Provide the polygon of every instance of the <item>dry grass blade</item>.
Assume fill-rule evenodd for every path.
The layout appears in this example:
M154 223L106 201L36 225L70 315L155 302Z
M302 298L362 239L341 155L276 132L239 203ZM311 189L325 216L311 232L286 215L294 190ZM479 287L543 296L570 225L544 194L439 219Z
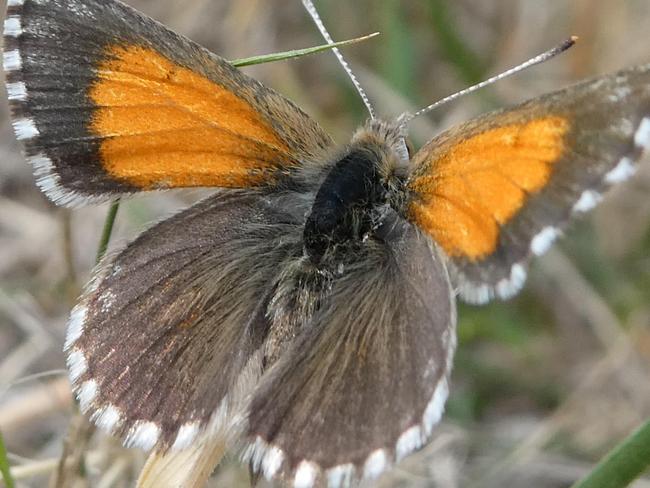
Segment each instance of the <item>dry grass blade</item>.
M47 459L49 460L35 461L21 465L17 465L12 468L12 472L16 480L21 481L40 476L49 474L57 468L58 464L58 459Z
M68 412L72 404L69 382L66 378L60 378L55 380L44 382L23 390L9 398L0 405L0 423L6 435L11 435L27 429L31 424L50 417L55 413Z
M204 487L215 466L221 461L226 449L226 444L223 438L219 436L213 436L195 443L192 447L181 451L160 454L155 452L150 455L139 477L137 485L138 488L172 488L176 487L199 488Z
M56 470L50 482L50 488L67 488L82 480L85 476L85 457L88 450L89 442L95 430L95 428L84 415L77 413L71 421L66 439L64 440L63 451Z

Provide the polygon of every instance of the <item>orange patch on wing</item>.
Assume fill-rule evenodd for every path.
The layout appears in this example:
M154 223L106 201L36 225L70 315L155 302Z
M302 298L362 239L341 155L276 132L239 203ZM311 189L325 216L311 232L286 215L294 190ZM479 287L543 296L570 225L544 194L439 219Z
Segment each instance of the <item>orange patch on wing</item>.
M410 215L420 227L430 233L450 257L463 257L473 260L479 259L495 251L498 243L500 226L506 224L524 205L528 194L541 190L547 183L553 169L553 164L558 161L564 150L564 137L569 128L569 122L562 117L550 116L519 124L514 124L488 130L455 144L447 151L434 160L423 162L429 167L429 172L415 179L409 186L418 196L409 206Z
M203 186L248 187L267 183L277 172L296 164L289 154L288 148L271 127L253 107L235 93L190 70L172 62L153 50L137 46L113 46L107 50L107 58L97 69L99 79L90 87L89 96L96 106L90 130L103 138L100 149L102 167L113 177L142 189Z

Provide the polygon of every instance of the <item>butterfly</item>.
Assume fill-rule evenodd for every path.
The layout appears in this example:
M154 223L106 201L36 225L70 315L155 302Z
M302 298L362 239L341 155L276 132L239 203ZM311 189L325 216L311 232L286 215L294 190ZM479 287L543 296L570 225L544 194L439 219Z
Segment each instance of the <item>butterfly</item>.
M456 298L472 303L509 298L523 287L529 258L544 253L573 217L592 209L610 186L633 176L641 153L650 146L650 65L637 66L536 98L514 107L485 114L435 136L414 154L410 148L405 120L370 119L356 131L347 145L339 146L313 119L284 97L242 73L225 60L116 0L8 0L4 32L4 67L14 128L42 190L56 204L75 206L108 201L140 192L191 187L213 187L215 194L153 226L100 264L70 318L65 347L70 378L81 408L100 428L122 438L126 445L164 453L185 449L206 435L234 437L247 444L246 455L254 470L304 488L323 482L336 487L379 476L385 469L427 444L444 411L456 342Z

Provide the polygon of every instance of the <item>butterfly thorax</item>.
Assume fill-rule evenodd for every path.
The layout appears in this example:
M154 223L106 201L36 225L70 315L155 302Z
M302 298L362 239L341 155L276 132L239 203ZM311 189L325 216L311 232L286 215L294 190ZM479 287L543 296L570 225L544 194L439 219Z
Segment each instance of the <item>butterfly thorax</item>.
M304 227L304 246L306 254L314 264L320 264L325 256L332 258L361 244L372 235L373 230L380 226L387 212L391 207L396 209L403 193L404 174L408 159L408 152L401 127L394 123L372 120L356 132L344 154L332 167L319 188Z

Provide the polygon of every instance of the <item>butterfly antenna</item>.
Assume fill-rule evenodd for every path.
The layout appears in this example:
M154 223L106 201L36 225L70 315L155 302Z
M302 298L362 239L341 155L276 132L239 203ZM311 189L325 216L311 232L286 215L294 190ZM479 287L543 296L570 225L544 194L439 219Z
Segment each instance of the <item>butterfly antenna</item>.
M343 57L338 48L334 47L332 49L344 69L350 78L368 110L371 120L376 118L374 109L371 104L368 97L344 58ZM302 0L303 5L310 15L321 33L323 37L328 44L335 44L321 19L312 1L310 0Z
M412 114L405 114L400 117L401 126L404 126L417 117L433 110L449 102L480 89L491 84L515 74L528 68L546 61L565 51L574 45L578 39L578 36L573 36L549 50L536 56L521 64L497 75L479 83L444 98Z

